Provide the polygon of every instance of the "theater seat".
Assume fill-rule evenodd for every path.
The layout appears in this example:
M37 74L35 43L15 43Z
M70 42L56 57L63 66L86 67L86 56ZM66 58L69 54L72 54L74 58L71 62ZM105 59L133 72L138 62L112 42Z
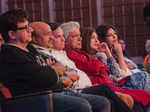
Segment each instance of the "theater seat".
M1 96L3 95L5 97L1 97L0 102L1 104L1 108L0 112L53 112L52 98L51 91L47 91L36 93L28 94L20 96L14 96L16 97L11 96L11 95L10 91L6 88L4 90L6 91L1 91L2 94ZM0 88L0 90L2 90L2 88Z
M49 95L37 95L35 96L29 96L24 98L20 98L15 100L14 98L14 100L10 100L5 103L5 110L8 110L5 112L50 112L50 104L49 99L50 101Z

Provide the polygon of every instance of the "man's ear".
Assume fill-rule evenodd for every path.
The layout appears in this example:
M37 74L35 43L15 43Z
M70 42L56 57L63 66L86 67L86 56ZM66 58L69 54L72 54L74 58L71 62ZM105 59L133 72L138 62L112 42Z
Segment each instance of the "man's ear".
M65 39L65 49L70 49L71 48L70 45L71 47L70 43L71 45L70 38L69 37Z
M8 35L11 40L12 40L16 39L15 32L11 30L9 32L8 30Z

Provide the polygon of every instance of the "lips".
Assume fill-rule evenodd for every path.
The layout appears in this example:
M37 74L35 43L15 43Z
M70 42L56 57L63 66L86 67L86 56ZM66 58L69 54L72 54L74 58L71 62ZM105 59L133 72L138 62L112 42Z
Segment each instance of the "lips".
M81 43L78 43L78 45L81 45Z

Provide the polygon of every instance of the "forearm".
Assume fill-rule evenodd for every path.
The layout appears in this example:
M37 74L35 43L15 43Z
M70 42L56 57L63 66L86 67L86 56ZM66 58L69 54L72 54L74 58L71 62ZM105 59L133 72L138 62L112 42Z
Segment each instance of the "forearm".
M120 67L120 69L121 69L126 72L127 70L127 66L124 59L123 54L124 53L120 53L116 55L118 56L117 60L118 58L118 63Z
M111 52L109 51L111 50L106 50L105 53L107 57L107 58L111 58L112 56Z

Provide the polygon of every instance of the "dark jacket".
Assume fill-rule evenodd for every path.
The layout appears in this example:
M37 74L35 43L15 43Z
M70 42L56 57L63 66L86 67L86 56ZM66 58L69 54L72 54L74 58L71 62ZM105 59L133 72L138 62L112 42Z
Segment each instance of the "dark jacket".
M58 78L56 73L53 69L48 66L42 66L38 64L36 60L36 56L32 53L31 52L27 52L21 49L14 46L8 45L3 45L2 48L0 55L0 82L2 82L5 86L9 88L13 95L21 95L23 94L37 92L45 90L50 90L61 89L57 87L58 83Z

